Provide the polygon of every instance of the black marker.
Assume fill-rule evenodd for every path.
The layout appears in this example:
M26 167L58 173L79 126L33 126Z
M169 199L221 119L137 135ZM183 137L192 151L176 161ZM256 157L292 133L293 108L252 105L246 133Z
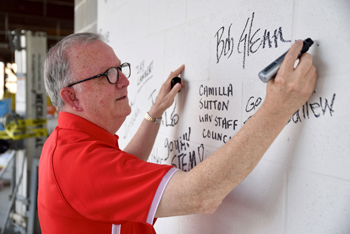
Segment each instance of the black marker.
M258 75L262 82L266 83L271 79L273 79L276 75L284 59L284 58L288 51L287 51L264 69L260 72L259 73ZM301 56L301 55L308 51L308 50L312 45L314 43L312 39L308 38L307 39L303 41L303 46L300 53L299 52L298 60Z
M171 89L178 83L182 84L181 83L181 78L177 77L174 77L171 81Z

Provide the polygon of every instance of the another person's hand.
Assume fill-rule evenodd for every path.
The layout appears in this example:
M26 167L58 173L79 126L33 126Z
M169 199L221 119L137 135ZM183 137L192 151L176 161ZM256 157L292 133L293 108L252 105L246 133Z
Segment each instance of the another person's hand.
M304 43L300 40L293 44L289 51L286 55L282 64L275 78L269 81L267 85L267 92L264 104L272 113L276 113L277 115L290 116L296 112L309 99L315 88L317 77L316 69L313 64L313 60L310 54L306 53L301 56L299 63L295 69L294 67L295 61L296 61Z
M171 80L175 77L179 76L183 71L185 67L186 66L182 65L179 68L172 72L171 72L166 81L162 85L155 102L151 109L148 113L154 118L159 118L163 115L164 111L172 105L175 97L182 87L184 87L183 79L181 79L181 84L176 84L171 90Z

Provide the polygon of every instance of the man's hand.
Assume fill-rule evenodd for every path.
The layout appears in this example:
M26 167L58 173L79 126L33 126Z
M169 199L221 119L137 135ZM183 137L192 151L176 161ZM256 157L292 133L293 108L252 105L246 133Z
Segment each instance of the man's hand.
M284 117L288 116L289 117L303 105L310 97L315 87L317 76L315 67L312 63L312 57L310 54L306 53L301 56L298 66L294 68L295 61L296 61L304 43L300 40L293 44L289 51L286 55L282 64L275 78L275 79L269 81L267 85L267 92L264 104L271 112Z
M144 120L141 125L137 132L133 138L125 148L124 151L136 156L140 159L147 161L150 154L156 138L160 125L161 124L155 124L148 121ZM177 93L184 86L181 78L181 84L176 84L171 90L171 82L172 78L179 76L184 69L184 64L178 68L178 69L171 73L161 88L154 104L149 112L148 112L151 117L156 118L160 118L163 114L165 110L171 106Z
M174 99L176 95L182 87L184 87L183 79L181 79L181 84L176 84L171 90L171 82L172 78L179 76L183 71L185 67L186 66L182 65L179 68L174 71L170 73L166 81L162 85L155 102L149 113L153 118L159 118L163 115L164 111L172 105L174 101Z

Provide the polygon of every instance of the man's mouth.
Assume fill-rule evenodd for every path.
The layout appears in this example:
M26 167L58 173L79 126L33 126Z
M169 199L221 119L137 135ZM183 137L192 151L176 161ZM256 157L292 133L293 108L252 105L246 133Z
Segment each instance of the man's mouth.
M127 96L123 96L123 97L116 99L116 101L122 100L127 98Z

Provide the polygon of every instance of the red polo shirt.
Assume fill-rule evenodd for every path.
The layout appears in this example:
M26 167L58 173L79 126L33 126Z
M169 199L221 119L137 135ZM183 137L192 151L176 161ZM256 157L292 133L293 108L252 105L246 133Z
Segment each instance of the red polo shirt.
M161 165L145 162L134 156L120 150L118 144L118 135L112 135L103 129L85 119L72 114L61 112L58 121L58 126L47 140L43 148L39 166L39 178L38 209L41 228L44 234L62 234L77 233L92 234L143 233L155 233L153 226L154 222L154 216L166 185L176 169L167 165Z

